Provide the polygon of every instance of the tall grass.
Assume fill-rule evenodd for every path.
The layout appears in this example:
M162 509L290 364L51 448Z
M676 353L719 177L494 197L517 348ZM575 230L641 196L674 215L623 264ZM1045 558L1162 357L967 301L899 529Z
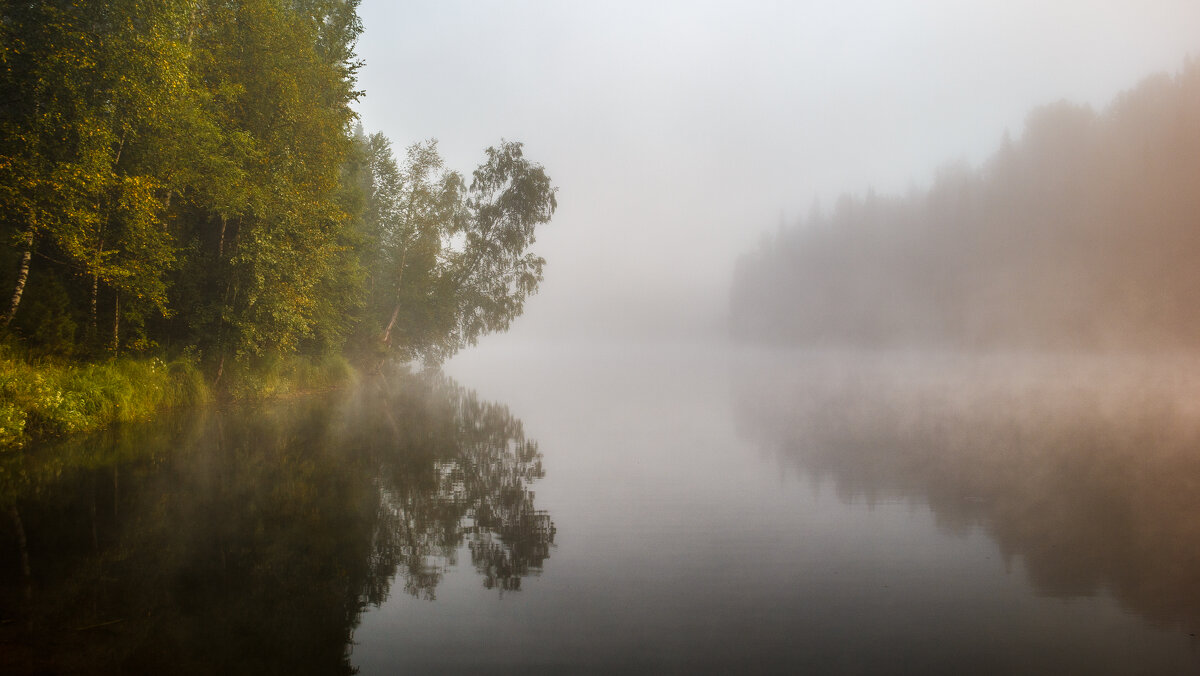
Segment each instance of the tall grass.
M320 356L293 355L268 357L254 362L236 362L228 369L223 394L234 400L253 400L295 395L343 386L356 379L356 372L344 356L334 354Z
M194 360L180 359L168 364L157 358L143 359L123 358L102 363L81 365L50 362L28 362L7 356L0 356L0 450L20 446L32 438L95 430L116 422L125 422L150 419L156 411L167 408L200 404L211 400L211 394Z
M118 422L149 420L161 409L201 405L218 397L239 400L267 399L344 386L356 379L356 371L341 355L272 357L252 363L236 361L226 374L218 394L209 384L191 353L167 363L158 358L121 358L94 364L74 364L45 361L27 361L0 351L0 452L23 445L32 439L96 430Z

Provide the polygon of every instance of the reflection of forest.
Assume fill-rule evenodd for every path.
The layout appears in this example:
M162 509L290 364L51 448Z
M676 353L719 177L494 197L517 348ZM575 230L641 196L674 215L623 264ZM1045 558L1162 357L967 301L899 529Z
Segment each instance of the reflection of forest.
M543 476L540 453L505 407L478 401L474 394L441 377L398 374L367 381L352 392L249 409L183 415L152 425L134 426L0 459L0 554L0 672L348 673L351 635L364 608L386 600L394 581L411 595L432 599L442 576L465 544L486 587L516 591L524 577L539 573L553 543L554 525L534 505L529 483Z
M1020 557L1039 593L1063 597L1090 595L1105 589L1129 609L1156 623L1174 624L1190 633L1200 630L1200 492L1200 402L1191 386L1200 372L1195 362L1142 359L1087 360L1078 359L1041 362L996 360L901 366L814 360L747 368L736 386L737 418L743 433L815 477L830 477L843 498L872 501L892 495L927 501L942 526L958 531L978 524L996 540L1006 557Z

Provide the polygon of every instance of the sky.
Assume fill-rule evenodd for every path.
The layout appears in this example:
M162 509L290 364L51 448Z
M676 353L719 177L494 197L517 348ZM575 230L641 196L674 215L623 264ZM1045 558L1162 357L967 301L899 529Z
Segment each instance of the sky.
M782 223L793 224L817 203L832 206L840 194L897 194L929 186L939 168L961 161L975 166L991 154L1006 131L1018 138L1030 109L1065 99L1102 109L1118 94L1154 72L1176 72L1189 56L1200 58L1200 3L1194 0L808 1L781 2L609 1L363 0L359 113L368 132L383 131L399 155L411 143L435 137L448 166L468 175L500 138L524 142L526 157L544 166L558 188L558 213L539 233L535 250L547 259L546 278L508 334L484 341L685 340L724 335L730 279L737 257Z

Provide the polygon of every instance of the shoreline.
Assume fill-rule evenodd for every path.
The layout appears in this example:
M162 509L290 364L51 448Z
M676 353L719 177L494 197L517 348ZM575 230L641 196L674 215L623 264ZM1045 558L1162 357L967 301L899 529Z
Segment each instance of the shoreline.
M182 358L167 362L157 357L141 358L124 357L96 363L32 363L12 358L0 358L0 453L12 452L56 438L102 430L119 423L148 421L163 411L222 403L246 402L299 397L342 388L357 381L363 374L341 354L316 357L296 356L267 361L255 367L242 367L227 373L221 388L212 387L194 359Z

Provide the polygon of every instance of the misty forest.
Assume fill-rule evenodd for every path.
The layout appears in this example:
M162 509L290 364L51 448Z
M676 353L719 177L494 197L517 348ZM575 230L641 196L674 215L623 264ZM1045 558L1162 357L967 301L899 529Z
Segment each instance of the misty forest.
M1015 4L961 9L855 0L847 11L773 3L442 3L341 0L0 0L0 673L354 674L393 673L1196 673L1200 658L1200 80L1190 7L1151 12L1114 0L1085 21L1047 11L1044 30ZM983 110L1009 100L1023 106L1006 130ZM973 51L972 30L995 42L995 54ZM1062 57L1066 36L1087 56Z
M1149 77L1099 112L1063 101L1033 110L1019 139L1008 138L980 168L951 165L940 171L932 187L903 196L842 197L826 214L818 205L807 218L764 239L759 250L742 257L734 282L731 325L740 339L819 345L1120 349L1139 348L1194 349L1200 336L1200 272L1193 263L1200 255L1200 63L1189 62L1178 74Z

